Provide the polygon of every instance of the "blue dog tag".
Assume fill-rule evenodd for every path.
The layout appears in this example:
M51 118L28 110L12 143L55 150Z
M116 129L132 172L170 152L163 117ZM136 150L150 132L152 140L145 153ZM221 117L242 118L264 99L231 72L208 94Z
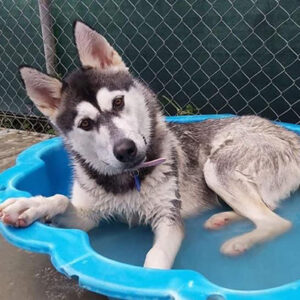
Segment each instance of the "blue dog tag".
M136 172L134 174L134 179L136 188L138 191L139 193L141 189L141 184L139 176L139 174L140 173Z

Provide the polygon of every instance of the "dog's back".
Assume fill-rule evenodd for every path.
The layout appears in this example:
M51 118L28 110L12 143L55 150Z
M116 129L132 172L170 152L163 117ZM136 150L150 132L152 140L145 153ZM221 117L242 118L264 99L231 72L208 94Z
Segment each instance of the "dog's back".
M180 187L182 198L182 215L192 215L198 213L206 208L210 208L219 203L215 194L208 189L204 179L203 168L208 159L217 164L219 177L226 176L227 172L232 173L237 170L247 176L258 188L264 202L273 209L277 207L280 200L285 198L300 186L300 139L298 135L266 120L255 116L247 116L224 119L209 120L198 123L183 124L173 123L168 126L179 140L180 148L178 152L179 161Z

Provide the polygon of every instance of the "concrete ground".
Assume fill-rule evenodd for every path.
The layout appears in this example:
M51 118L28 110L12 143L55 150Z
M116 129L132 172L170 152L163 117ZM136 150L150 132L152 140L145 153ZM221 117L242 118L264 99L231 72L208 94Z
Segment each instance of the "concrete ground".
M48 257L49 256L27 252L17 248L7 243L0 234L0 283L1 299L10 300L76 300L102 300L107 298L80 288L79 288L76 282L67 278L56 271L52 266ZM0 129L0 172L9 167L14 165L17 154L29 146L42 140L49 138L49 136L40 134L14 130Z

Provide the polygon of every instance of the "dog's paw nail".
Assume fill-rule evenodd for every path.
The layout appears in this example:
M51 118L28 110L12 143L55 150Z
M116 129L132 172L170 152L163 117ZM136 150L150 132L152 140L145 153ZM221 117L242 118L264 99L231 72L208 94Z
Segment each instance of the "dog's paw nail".
M17 226L20 227L26 227L27 225L26 221L23 219L18 219L17 222Z
M217 222L214 222L213 225L215 227L219 227L224 226L225 222L221 221Z
M226 223L222 220L215 221L209 220L204 224L204 226L207 230L208 229L214 230L222 228L225 224Z
M5 224L12 225L14 225L14 223L11 217L9 216L11 215L4 215L3 219L2 220Z

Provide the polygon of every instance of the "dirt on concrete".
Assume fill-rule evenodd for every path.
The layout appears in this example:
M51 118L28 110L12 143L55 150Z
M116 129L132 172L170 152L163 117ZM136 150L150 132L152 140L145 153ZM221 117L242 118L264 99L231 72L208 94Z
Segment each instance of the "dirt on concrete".
M108 298L80 288L75 280L69 279L55 270L52 266L49 257L45 255L32 253L22 250L11 245L0 236L0 283L1 299L10 300L98 300L103 300ZM14 165L16 157L19 153L31 145L40 141L50 138L52 136L29 132L6 129L0 129L0 172Z

